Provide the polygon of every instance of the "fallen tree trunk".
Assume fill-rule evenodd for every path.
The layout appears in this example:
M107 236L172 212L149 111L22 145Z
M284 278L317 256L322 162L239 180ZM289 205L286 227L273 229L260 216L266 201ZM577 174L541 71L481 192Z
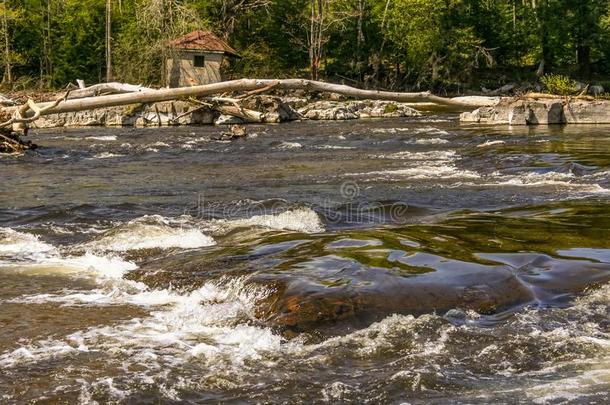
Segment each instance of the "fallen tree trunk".
M111 82L109 83L103 83L94 85L76 90L71 91L67 99L78 99L91 97L95 97L103 95L134 93L147 92L156 90L138 85L134 85L126 83Z
M274 80L268 79L242 79L229 81L197 86L130 93L100 96L68 100L62 102L57 105L53 103L40 103L38 108L42 111L39 115L46 115L141 103L153 103L191 97L206 96L234 92L250 92L268 88L334 93L358 99L386 100L400 102L427 102L437 104L462 107L473 107L472 103L454 99L435 96L429 92L405 93L365 90L355 88L350 86L299 79ZM3 110L8 114L12 114L20 107L8 107ZM27 116L34 116L34 111L27 111Z

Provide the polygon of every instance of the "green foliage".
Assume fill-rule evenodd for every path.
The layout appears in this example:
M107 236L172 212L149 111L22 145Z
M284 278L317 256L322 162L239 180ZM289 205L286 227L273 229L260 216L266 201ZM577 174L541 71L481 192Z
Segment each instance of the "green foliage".
M548 74L541 77L540 80L544 87L547 92L551 94L561 95L565 96L575 94L577 91L577 85L576 81L567 76L558 74Z
M500 77L500 81L515 81L522 74L527 78L560 71L587 82L610 77L610 13L608 0L551 0L535 1L493 0L193 0L112 0L112 55L115 80L152 85L163 85L163 62L171 53L167 41L194 29L206 28L227 39L244 58L233 62L228 72L233 76L306 76L311 64L311 43L317 43L322 48L314 50L321 77L367 87L407 90L419 88L450 90L476 84L481 77ZM105 26L106 0L7 0L0 3L0 67L5 83L62 87L78 78L91 83L105 79ZM570 92L569 84L546 77L555 92ZM312 26L312 4L317 13ZM311 38L316 27L319 38Z
M390 114L398 111L398 108L396 104L392 103L388 103L384 108L384 113L386 114Z

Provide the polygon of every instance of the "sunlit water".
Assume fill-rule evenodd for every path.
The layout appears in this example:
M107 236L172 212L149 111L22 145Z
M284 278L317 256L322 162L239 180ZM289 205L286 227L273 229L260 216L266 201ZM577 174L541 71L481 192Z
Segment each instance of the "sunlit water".
M43 131L31 136L43 148L26 156L0 158L0 402L133 403L229 402L496 403L608 403L610 388L610 204L610 126L590 126L522 128L460 126L452 115L421 119L299 123L249 127L250 138L231 142L212 141L220 128L106 129Z

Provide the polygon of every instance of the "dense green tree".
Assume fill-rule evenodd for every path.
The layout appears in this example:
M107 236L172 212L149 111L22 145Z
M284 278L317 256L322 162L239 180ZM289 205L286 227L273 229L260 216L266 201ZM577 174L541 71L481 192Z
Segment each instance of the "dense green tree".
M171 52L167 45L169 40L196 28L210 29L230 42L243 57L232 62L230 74L236 76L313 76L368 87L401 89L424 88L456 90L464 86L480 86L484 81L535 80L537 74L556 72L572 75L583 81L602 80L610 75L610 0L0 0L1 67L4 86L62 87L78 78L90 83L105 80L108 72L114 79L151 85L163 85L162 65ZM107 20L112 20L111 30L106 30Z

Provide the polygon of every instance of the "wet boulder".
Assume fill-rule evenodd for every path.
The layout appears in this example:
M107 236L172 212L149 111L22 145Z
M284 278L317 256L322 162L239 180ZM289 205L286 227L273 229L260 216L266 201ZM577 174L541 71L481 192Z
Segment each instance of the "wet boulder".
M532 301L534 297L529 289L519 281L508 266L489 266L444 259L431 254L418 253L398 260L403 260L403 265L393 269L363 265L357 261L334 255L320 257L299 265L287 273L263 274L254 277L249 281L268 287L272 293L257 303L256 312L258 318L269 325L296 332L322 331L332 333L366 326L393 314L419 315L429 313L444 313L455 308L471 310L484 314L491 314Z

